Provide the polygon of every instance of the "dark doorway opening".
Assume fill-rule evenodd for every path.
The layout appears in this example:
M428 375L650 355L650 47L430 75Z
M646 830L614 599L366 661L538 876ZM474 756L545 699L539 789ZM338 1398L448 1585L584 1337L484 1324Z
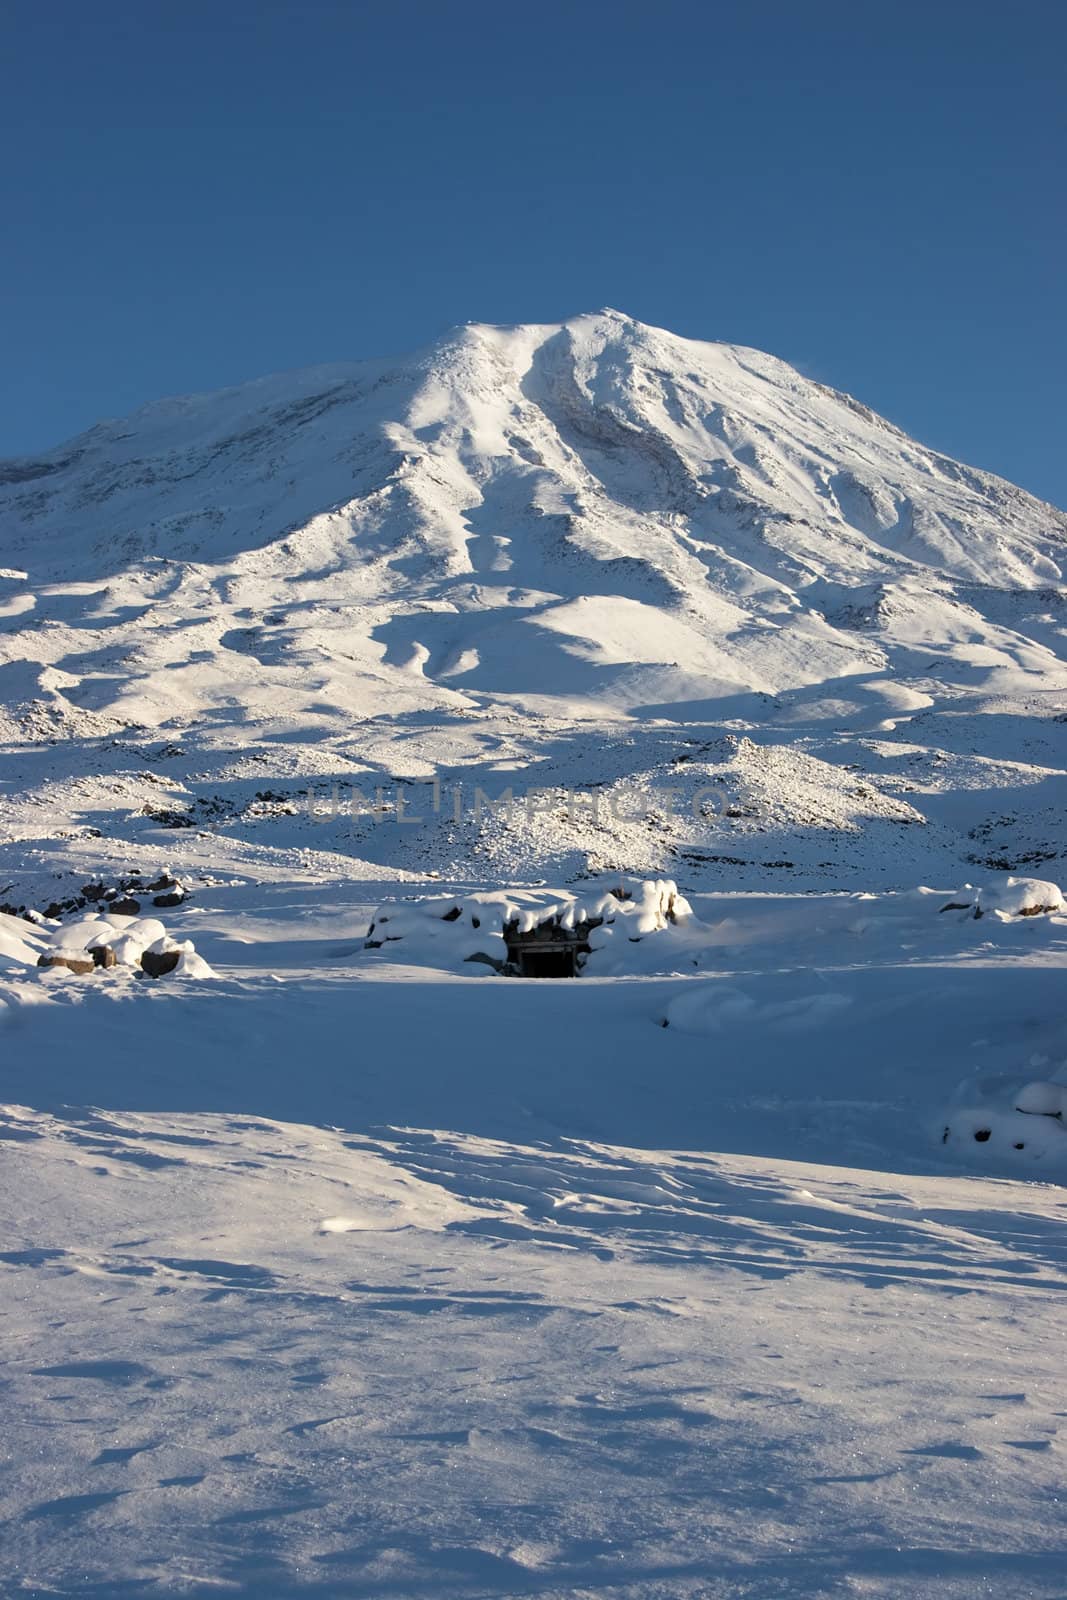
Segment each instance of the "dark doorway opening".
M554 916L534 928L521 931L516 920L504 928L508 959L506 970L515 975L530 978L577 978L590 951L589 933L603 919L597 918L566 927Z
M524 949L519 952L519 975L528 978L572 978L577 976L577 945L561 945L554 948Z

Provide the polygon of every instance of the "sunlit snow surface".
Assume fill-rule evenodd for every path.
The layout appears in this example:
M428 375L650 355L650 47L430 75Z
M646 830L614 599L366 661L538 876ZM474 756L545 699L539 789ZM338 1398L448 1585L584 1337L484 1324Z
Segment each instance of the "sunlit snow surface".
M938 897L698 897L693 906L715 951L714 972L555 982L458 976L361 948L377 896L310 882L212 890L167 917L175 937L192 934L217 978L154 983L117 970L77 979L6 973L4 1173L5 1550L10 1592L378 1595L1055 1596L1063 1593L1064 1288L1067 1272L1063 1169L988 1141L952 1148L941 1137L959 1090L1009 1103L1031 1079L1067 1081L1062 1006L1067 920L941 914ZM1067 1144L1047 1094L1017 1119ZM711 1030L682 1027L687 1002L717 1009Z
M142 925L109 970L40 973L33 964L94 901L40 924L0 911L0 1316L3 1332L0 1589L6 1595L638 1600L1064 1600L1065 1271L1067 864L1067 518L1007 483L930 451L860 406L754 350L682 340L609 312L550 327L464 328L406 360L315 369L147 407L34 459L0 463L0 906L46 909L97 885L174 873L191 894L163 915L167 950L193 945L172 976L141 977ZM695 921L599 927L581 979L528 982L464 964L479 905L536 904L569 886L583 903L618 874L677 882ZM370 920L387 906L402 940L365 949ZM424 912L433 900L466 908L441 939ZM519 811L482 805L512 788Z

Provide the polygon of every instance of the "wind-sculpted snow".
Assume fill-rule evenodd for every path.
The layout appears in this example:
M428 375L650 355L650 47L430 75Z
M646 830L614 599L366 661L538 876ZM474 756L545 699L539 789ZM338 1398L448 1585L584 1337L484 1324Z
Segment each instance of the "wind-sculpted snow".
M12 1175L47 1217L28 1248L21 1233L0 1251L0 1276L20 1300L18 1345L8 1369L6 1439L33 1464L1 1474L9 1556L31 1591L76 1595L165 1592L354 1596L613 1595L818 1600L849 1590L961 1600L984 1586L1011 1600L1053 1600L1061 1578L1055 1517L1062 1410L1053 1338L1066 1261L1049 1196L979 1182L955 1205L936 1181L655 1151L638 1153L576 1138L551 1148L393 1129L376 1140L258 1118L85 1111L60 1119L12 1107L3 1119ZM48 1319L57 1301L79 1319L80 1336ZM1005 1329L1026 1380L1005 1373Z
M985 882L897 894L698 894L686 926L640 938L645 967L569 983L462 979L414 939L363 949L382 885L323 884L293 870L289 882L203 885L166 916L177 938L191 932L217 975L212 982L40 981L32 967L41 928L23 922L30 954L0 973L5 1105L0 1110L0 1314L6 1350L1 1573L11 1594L315 1596L623 1596L627 1600L829 1600L852 1591L894 1600L1057 1600L1063 1591L1062 1451L1067 1057L1061 998L1067 919L1058 908L1030 916L1030 889L975 918ZM572 897L547 889L462 899L465 917L600 911L596 885Z

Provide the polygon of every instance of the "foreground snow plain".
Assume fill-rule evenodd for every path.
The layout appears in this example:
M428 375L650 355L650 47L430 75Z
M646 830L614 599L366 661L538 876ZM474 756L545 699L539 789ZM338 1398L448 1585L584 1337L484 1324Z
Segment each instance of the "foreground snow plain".
M167 919L219 975L212 981L5 974L4 1291L6 1584L10 1593L536 1596L1062 1596L1066 1207L1055 1167L940 1141L949 1105L1057 1073L1067 1054L1061 1018L1067 918L965 919L895 896L703 895L693 902L717 953L713 970L558 983L458 976L361 948L381 887L291 878L205 887ZM661 1026L691 995L721 995L713 1032ZM818 966L796 964L817 943Z

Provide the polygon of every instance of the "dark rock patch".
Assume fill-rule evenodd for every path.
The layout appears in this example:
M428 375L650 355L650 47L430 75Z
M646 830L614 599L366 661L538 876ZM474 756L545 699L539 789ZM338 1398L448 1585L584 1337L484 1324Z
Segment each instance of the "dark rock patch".
M96 963L92 955L87 953L67 954L53 952L40 955L37 964L39 968L46 968L65 967L73 973L81 975L93 972Z
M182 953L180 950L157 952L146 950L141 957L141 968L149 976L155 978L165 975L176 969Z

